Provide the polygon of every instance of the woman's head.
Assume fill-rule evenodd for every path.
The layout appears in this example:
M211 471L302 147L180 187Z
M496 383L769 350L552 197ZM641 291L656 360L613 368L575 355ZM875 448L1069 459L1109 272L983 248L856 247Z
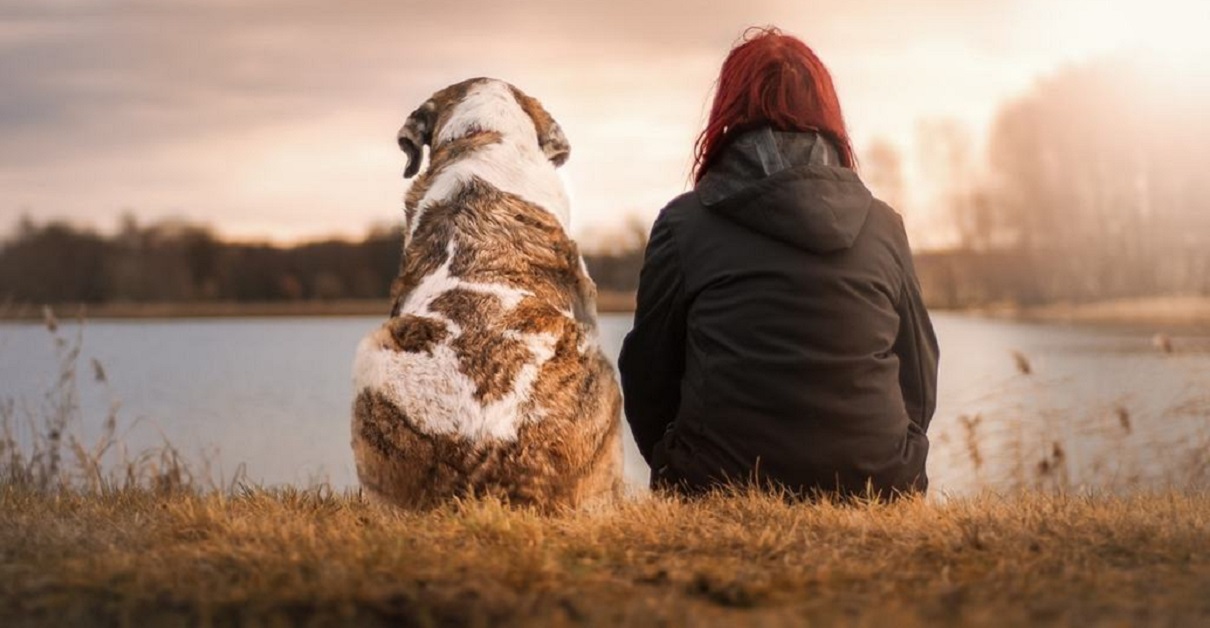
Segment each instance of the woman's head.
M707 125L698 138L695 148L694 180L698 182L734 134L764 124L781 131L816 131L833 142L845 167L853 168L855 161L839 103L829 72L813 51L800 40L772 28L752 28L745 32L743 39L730 53L723 64Z

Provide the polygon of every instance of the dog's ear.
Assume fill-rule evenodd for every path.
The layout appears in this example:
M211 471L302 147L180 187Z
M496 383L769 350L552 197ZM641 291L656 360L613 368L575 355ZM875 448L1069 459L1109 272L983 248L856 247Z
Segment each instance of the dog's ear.
M512 90L516 99L523 109L534 122L537 132L539 144L545 156L556 166L562 166L567 160L570 153L570 145L561 127L537 100L527 95L513 86Z
M436 122L436 113L437 107L435 101L430 99L414 111L410 115L398 133L398 143L401 150L405 153L407 160L404 172L404 178L410 178L416 175L421 165L423 147L431 144L433 129Z

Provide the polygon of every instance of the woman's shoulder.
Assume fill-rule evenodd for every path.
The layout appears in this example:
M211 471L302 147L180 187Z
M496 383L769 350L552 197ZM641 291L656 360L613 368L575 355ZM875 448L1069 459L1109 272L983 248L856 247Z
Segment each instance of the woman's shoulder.
M695 190L690 190L679 195L670 200L659 213L659 216L680 217L701 207L701 203Z
M874 197L871 201L867 216L867 224L875 224L896 238L906 240L905 225L902 215L888 203Z
M653 232L677 230L701 214L702 206L694 191L690 190L675 197L666 204L658 213L653 225Z

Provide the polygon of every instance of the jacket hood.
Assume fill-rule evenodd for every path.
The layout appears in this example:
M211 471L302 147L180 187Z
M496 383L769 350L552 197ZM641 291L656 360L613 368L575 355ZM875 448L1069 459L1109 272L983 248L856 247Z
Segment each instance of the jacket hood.
M841 166L835 147L819 134L775 131L766 126L744 132L731 141L696 186L696 192L703 206L737 223L775 239L818 254L850 248L864 225L872 200L871 193L852 170Z

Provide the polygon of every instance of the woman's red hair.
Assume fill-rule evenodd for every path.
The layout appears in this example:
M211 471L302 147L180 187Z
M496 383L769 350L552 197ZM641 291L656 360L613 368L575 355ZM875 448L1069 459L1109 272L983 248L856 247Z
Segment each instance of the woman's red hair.
M695 144L694 182L698 182L735 133L766 124L779 131L817 132L833 142L843 166L853 168L856 162L830 73L811 49L799 39L782 33L776 28L748 28L741 42L732 49L722 66L708 122Z

